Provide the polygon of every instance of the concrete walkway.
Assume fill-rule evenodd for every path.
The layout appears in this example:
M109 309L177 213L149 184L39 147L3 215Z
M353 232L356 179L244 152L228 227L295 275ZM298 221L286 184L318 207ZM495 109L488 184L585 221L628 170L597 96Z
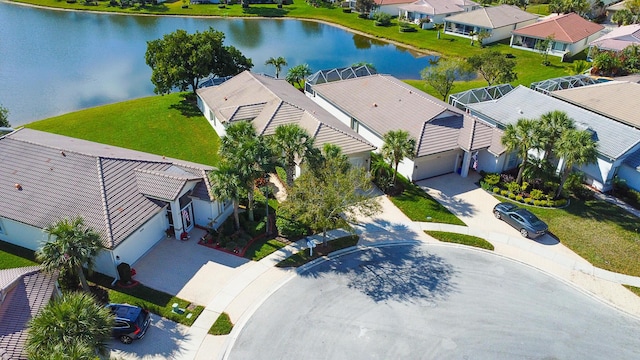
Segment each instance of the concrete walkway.
M485 238L495 246L494 253L536 268L566 282L595 298L635 317L640 317L640 298L625 288L620 284L627 284L640 287L640 278L615 273L597 268L567 249L556 241L552 243L538 242L523 238L509 227L505 228L488 224L483 220L473 226L461 226L433 223L413 222L397 209L385 195L379 195L383 210L377 217L360 219L360 224L354 227L360 238L358 246L372 246L388 243L420 242L437 246L463 246L441 243L425 234L424 230L446 231L467 234ZM225 359L243 326L260 304L297 273L295 269L282 269L274 266L281 260L306 247L308 239L320 244L322 235L315 235L292 244L259 261L245 264L220 287L179 345L181 350L175 359ZM466 212L460 218L475 218L487 208L491 209L494 198L475 186L459 184L461 178L457 177L455 183L446 179L437 179L421 184L425 190L438 195L445 206L460 216L459 212ZM206 333L221 312L227 312L235 325L233 333L226 336L213 336ZM327 235L332 239L350 234L343 230L335 230ZM473 208L473 215L464 205L472 202L478 206ZM446 184L457 184L454 190ZM435 183L443 188L432 188ZM466 180L473 185L473 179ZM454 193L453 198L446 198Z

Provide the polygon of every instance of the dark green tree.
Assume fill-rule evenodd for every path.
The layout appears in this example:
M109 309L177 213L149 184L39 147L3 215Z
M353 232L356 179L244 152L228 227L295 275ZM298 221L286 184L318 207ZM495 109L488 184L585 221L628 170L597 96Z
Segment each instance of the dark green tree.
M392 181L394 185L397 177L398 167L399 163L406 157L412 158L415 156L416 148L416 139L412 138L408 132L404 130L397 130L393 131L390 131L383 135L383 145L381 149L381 154L385 160L389 161L390 165L394 170Z
M363 15L368 15L372 10L375 4L376 3L372 0L356 0L355 9L358 12Z
M9 124L8 118L9 110L4 107L0 105L0 127L11 127L10 122Z
M421 71L421 77L427 84L435 89L442 97L443 101L446 101L446 99L454 87L454 81L469 74L470 72L468 65L463 61L459 59L439 59L438 61L432 64Z
M473 70L478 72L488 83L488 85L492 85L496 83L506 83L511 82L517 79L517 75L515 72L515 68L516 64L515 60L507 58L504 54L494 50L489 51L484 51L481 53L467 58L468 63Z
M267 60L266 59L265 65L270 65L274 66L276 71L275 76L277 78L279 78L279 75L283 66L287 66L287 63L284 57L279 57L275 58L271 57Z
M529 151L537 147L538 144L537 121L528 119L519 119L516 124L508 124L505 129L501 141L508 152L516 151L519 158L522 160L520 164L516 182L521 185L523 173L528 164Z
M244 185L239 173L236 168L233 168L226 164L222 164L219 168L209 174L209 178L211 182L211 190L213 195L216 199L224 201L229 200L233 202L233 214L236 231L240 229L239 212L239 200L244 189Z
M311 71L308 64L300 64L302 65L297 65L290 68L289 69L286 76L286 81L293 85L297 85L297 88L302 89L304 81L307 77L311 75Z
M572 129L564 132L556 145L555 153L563 160L563 169L561 172L561 181L556 193L556 197L560 196L565 183L572 171L573 166L581 166L596 162L597 158L597 143L592 137L592 133L588 131Z
M293 186L295 172L296 162L302 163L313 146L313 137L310 136L307 131L296 124L285 124L277 127L274 134L270 138L273 146L273 150L286 171L286 182L289 187Z
M235 75L245 70L251 69L253 65L250 59L243 56L241 52L234 47L224 45L224 33L210 28L205 31L192 34L180 29L165 35L161 38L148 42L145 57L146 62L152 69L151 81L155 86L154 92L158 94L166 94L177 88L182 91L186 91L190 87L194 94L201 79L211 76L223 77Z

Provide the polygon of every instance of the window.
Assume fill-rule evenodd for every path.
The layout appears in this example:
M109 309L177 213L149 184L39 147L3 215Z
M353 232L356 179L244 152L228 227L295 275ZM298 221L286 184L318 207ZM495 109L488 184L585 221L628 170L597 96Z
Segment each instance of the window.
M1 218L0 221L0 234L4 234L6 233L4 228L3 225Z
M355 132L359 132L359 122L356 120L352 118L351 121L351 127Z

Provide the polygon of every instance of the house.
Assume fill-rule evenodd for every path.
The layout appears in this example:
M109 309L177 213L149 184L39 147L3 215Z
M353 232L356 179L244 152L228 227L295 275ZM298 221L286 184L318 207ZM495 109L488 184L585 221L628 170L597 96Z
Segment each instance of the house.
M403 5L408 5L416 0L374 0L374 12L381 12L386 13L392 16L397 16L399 12L399 7ZM354 7L356 2L357 1L353 1Z
M571 89L561 90L552 92L551 96L587 110L601 115L618 122L640 130L640 118L637 114L637 109L630 104L638 104L640 100L640 84L635 82L617 81L612 81L603 83ZM621 165L618 170L617 176L625 180L630 187L640 191L640 151L636 151L634 154L630 154Z
M498 99L466 105L470 113L501 128L509 124L515 124L520 118L537 119L545 113L556 110L563 111L574 120L577 128L590 131L597 142L598 156L596 163L583 166L579 169L586 175L587 183L601 191L607 191L611 189L613 180L627 159L640 150L640 130L625 124L556 98L544 94L521 85ZM512 168L516 166L518 161L515 154L511 152L505 162L509 165L505 168ZM639 172L636 176L640 176Z
M0 198L4 199L0 211L0 240L34 250L38 249L49 239L43 228L64 218L83 217L86 224L100 235L104 249L95 259L95 270L116 279L118 261L133 264L171 231L177 236L192 229L195 225L217 228L232 211L232 206L213 200L208 175L212 167L49 133L22 128L0 138Z
M557 56L563 58L572 56L580 52L589 46L589 43L600 37L604 26L594 23L583 18L575 13L570 13L551 17L542 21L514 30L511 37L510 47L531 51L540 51L540 42L550 39L550 43L548 45L549 55Z
M398 170L409 179L414 181L454 172L467 176L469 169L493 171L496 166L496 158L505 151L500 142L502 132L494 127L455 108L391 76L377 74L350 79L316 84L307 92L308 96L370 142L381 149L384 134L392 130L405 130L418 141L415 155L402 161Z
M614 2L616 3L610 2L609 1L609 5L605 7L606 15L606 21L608 22L612 22L611 20L613 16L617 11L624 10L628 10L627 5L627 0L623 0L625 1Z
M399 17L407 19L409 21L416 21L420 22L423 19L429 19L429 23L423 25L423 28L433 27L433 24L444 24L444 18L458 13L471 11L480 8L480 4L470 0L419 0L409 4L399 6Z
M217 86L197 89L197 98L198 106L215 131L222 137L226 132L225 128L231 123L244 120L251 121L259 134L266 135L273 135L277 126L285 124L297 124L306 130L314 139L315 146L321 149L325 144L329 143L339 146L349 158L352 164L369 168L370 151L375 150L375 146L343 124L331 114L306 97L303 93L284 80L245 71ZM297 173L301 170L298 166Z
M28 358L24 348L28 337L27 326L28 322L37 315L40 310L53 298L61 294L56 285L56 276L42 272L38 266L26 267L0 270L0 359L27 360Z
M640 24L632 24L634 25L622 26L614 29L608 33L590 42L589 45L592 48L596 48L602 50L606 50L616 52L622 51L631 45L640 46Z
M512 31L536 22L538 16L522 10L516 6L512 5L501 5L497 6L485 7L479 9L450 16L444 19L445 23L444 29L446 34L464 37L472 39L474 35L484 31L489 33L491 36L483 40L483 44L490 43L509 38Z

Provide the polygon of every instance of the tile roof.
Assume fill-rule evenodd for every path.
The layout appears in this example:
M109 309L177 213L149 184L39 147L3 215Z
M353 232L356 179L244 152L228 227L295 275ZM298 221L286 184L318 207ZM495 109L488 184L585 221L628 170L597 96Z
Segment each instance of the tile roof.
M27 324L53 296L55 287L55 275L51 275L41 272L38 266L13 269L0 270L0 294L5 297L0 296L0 360L28 360L24 349L27 338Z
M419 0L407 5L401 5L398 9L432 15L438 15L449 14L464 11L465 6L479 6L479 4L473 1L467 0Z
M551 93L552 96L618 121L634 127L640 129L640 119L636 106L640 105L640 84L632 82L616 81L611 81L587 86L555 91Z
M530 25L521 28L513 31L513 34L542 39L553 36L554 41L565 43L575 43L603 30L604 26L589 21L574 13L570 13L552 17Z
M483 142L474 140L475 136L484 134L490 126L485 124L473 129L474 124L481 121L463 113L458 109L423 92L391 76L378 74L369 76L314 85L313 89L317 95L333 104L375 133L380 137L389 131L401 129L408 131L418 142L417 156L423 156L461 147L466 150ZM490 146L486 142L482 145Z
M217 119L224 123L243 120L251 120L259 134L271 135L279 125L295 123L299 125L315 137L315 145L321 149L325 143L330 143L340 146L345 154L351 154L375 150L375 146L370 143L283 79L277 79L245 71L220 85L196 90L198 94L214 113Z
M389 5L406 4L410 3L415 0L374 0L374 1L377 6Z
M638 171L640 171L640 150L637 150L628 156L624 161L625 164L637 170Z
M515 6L502 4L504 5L485 7L471 11L453 15L445 18L445 22L451 22L481 27L491 29L495 29L528 21L539 18L538 16L522 10Z
M623 50L627 47L633 45L640 45L640 24L632 24L634 25L623 26L616 28L608 33L595 40L590 43L590 46L595 46L601 49L617 51Z
M22 129L0 138L0 196L3 200L3 205L0 209L0 216L40 228L44 227L65 217L83 216L86 224L100 234L105 247L113 249L163 208L164 204L154 199L171 200L185 181L197 179L208 184L207 172L212 171L212 167L87 141L29 129ZM20 184L20 191L15 185Z
M564 112L575 121L578 128L591 129L597 139L599 153L612 159L617 159L623 156L633 147L640 142L640 130L631 127L587 110L520 85L499 99L467 105L471 112L482 118L502 124L515 124L519 118L538 119L543 114L550 111L559 110Z

